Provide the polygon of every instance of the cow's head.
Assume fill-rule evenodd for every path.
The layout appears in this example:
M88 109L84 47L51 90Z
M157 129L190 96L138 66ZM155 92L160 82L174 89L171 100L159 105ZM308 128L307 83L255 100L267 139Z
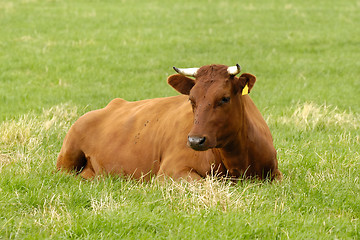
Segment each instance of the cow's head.
M194 121L193 126L188 136L188 145L195 150L202 151L212 148L223 147L230 143L237 134L242 126L243 119L242 96L242 90L247 84L250 92L256 80L255 76L245 73L238 77L235 76L240 72L240 65L230 67L223 65L210 65L199 68L194 68L182 69L174 68L179 74L172 75L168 79L168 83L179 92L189 96L189 101L192 106L194 114ZM196 77L194 79L187 76Z

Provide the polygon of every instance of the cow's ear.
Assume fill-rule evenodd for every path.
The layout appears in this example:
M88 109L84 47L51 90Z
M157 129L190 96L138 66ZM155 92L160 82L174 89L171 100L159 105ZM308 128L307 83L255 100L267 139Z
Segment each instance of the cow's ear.
M254 75L247 73L243 73L239 78L235 77L235 92L242 91L242 90L246 85L247 83L248 87L248 90L249 94L254 85L256 81L256 77Z
M168 77L168 84L170 85L176 90L182 94L189 95L190 91L195 84L195 81L192 79L188 77L179 74L175 74Z

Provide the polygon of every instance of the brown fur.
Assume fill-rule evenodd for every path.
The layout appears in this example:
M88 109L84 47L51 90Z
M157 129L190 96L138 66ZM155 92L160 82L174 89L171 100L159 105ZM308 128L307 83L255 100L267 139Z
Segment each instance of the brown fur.
M147 179L151 176L169 176L175 179L199 179L211 173L213 168L220 175L228 175L232 177L257 177L261 179L267 177L281 179L281 173L278 169L276 154L270 130L249 95L241 96L241 90L247 83L250 91L256 80L255 76L246 73L237 78L228 74L224 65L209 65L199 69L195 80L178 74L173 75L168 78L169 84L182 93L187 95L130 102L120 99L114 99L105 108L87 113L78 119L70 129L66 136L57 161L57 168L66 171L78 171L83 178L90 179L97 175L108 174L126 175L138 179L142 178ZM187 146L188 136L206 136L206 141L198 152ZM230 101L226 103L222 102L223 97L229 97Z

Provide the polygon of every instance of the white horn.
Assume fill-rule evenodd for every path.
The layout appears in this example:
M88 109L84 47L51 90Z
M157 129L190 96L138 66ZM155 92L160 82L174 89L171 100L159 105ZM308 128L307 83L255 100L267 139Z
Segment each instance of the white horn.
M199 68L184 68L184 69L173 67L174 70L178 73L182 75L188 76L195 77L197 72Z
M239 72L240 74L241 68L239 64L236 64L236 66L227 67L229 68L227 70L229 74L234 76L238 74Z

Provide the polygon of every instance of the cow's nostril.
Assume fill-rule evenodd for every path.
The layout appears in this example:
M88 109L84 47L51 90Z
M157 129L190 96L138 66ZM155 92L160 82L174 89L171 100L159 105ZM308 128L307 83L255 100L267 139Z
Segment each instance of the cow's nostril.
M206 140L206 137L201 137L189 136L188 139L189 143L192 145L200 146L204 144Z
M206 137L203 137L199 139L199 145L201 145L205 143L206 139Z
M208 149L207 139L206 137L188 136L188 146L197 151L204 151Z

